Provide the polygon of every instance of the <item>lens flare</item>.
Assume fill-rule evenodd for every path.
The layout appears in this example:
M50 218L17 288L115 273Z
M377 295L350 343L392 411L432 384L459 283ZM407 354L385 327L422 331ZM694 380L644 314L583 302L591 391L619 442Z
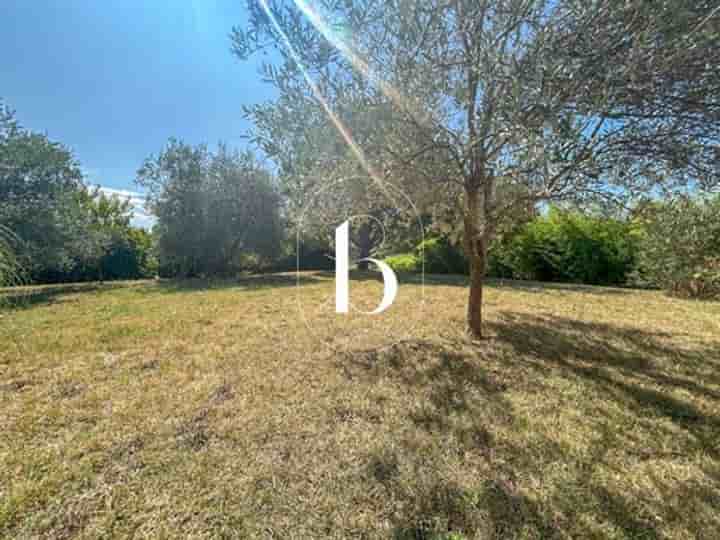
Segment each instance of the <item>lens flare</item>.
M368 175L390 199L394 202L392 195L386 188L384 181L368 160L363 151L353 138L350 130L334 112L303 64L300 57L286 34L271 11L266 0L259 0L260 4L279 35L317 100L318 100L331 121L355 156L360 165ZM378 87L384 95L399 107L408 110L408 102L393 86L374 75L367 63L355 53L305 0L294 0L297 7L323 36L346 57L359 72ZM417 121L420 115L410 112Z
M391 84L379 77L372 69L365 60L358 55L348 44L346 40L328 24L318 12L304 0L293 0L298 9L304 14L313 25L325 38L331 44L346 58L350 61L353 66L357 70L372 83L378 87L382 93L398 107L409 112L417 122L422 124L422 116L407 98Z
M342 122L330 107L322 93L304 66L299 56L295 50L291 42L272 13L267 4L266 0L260 0L260 4L284 42L288 50L310 88L314 96L318 99L329 118L357 159L360 164L369 176L384 189L383 183L380 177L366 158L364 153L354 140L350 131Z

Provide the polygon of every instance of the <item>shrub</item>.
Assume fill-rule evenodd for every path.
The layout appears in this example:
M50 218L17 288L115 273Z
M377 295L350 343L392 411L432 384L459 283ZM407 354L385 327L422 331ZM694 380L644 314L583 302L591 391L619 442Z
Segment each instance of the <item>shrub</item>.
M414 253L405 253L391 256L384 259L384 260L395 272L402 273L406 273L419 272L421 269L421 261Z
M114 239L107 252L100 261L102 268L102 275L107 279L134 279L152 277L157 273L157 264L152 252L152 239L149 233L142 229L130 228L125 234Z
M629 223L608 218L586 216L578 212L565 212L552 208L547 215L538 217L524 226L511 237L500 239L490 247L488 272L491 276L544 281L575 282L593 284L624 284L633 268L637 249L637 233Z
M424 256L424 269L426 273L447 274L467 274L467 262L461 248L452 244L446 236L435 236L426 239L419 244L415 250L415 255L420 261Z
M587 216L581 213L551 209L546 215L538 217L498 237L489 248L487 273L488 277L610 285L625 284L634 267L640 235L640 225L610 218ZM444 236L433 236L418 245L412 254L395 255L386 259L393 269L405 272L420 271L423 255L426 273L443 273L466 274L468 266L462 248L455 246Z
M641 239L637 271L634 276L635 284L662 288L676 296L699 298L720 298L720 196L713 199L692 199L684 197L653 206L647 213L643 221L644 232Z

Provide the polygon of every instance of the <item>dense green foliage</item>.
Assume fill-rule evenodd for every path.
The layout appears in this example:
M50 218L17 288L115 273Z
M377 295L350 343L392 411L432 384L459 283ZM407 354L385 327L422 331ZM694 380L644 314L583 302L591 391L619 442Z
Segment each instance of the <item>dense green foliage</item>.
M89 280L108 278L139 278L150 274L150 243L146 232L133 228L130 223L131 209L129 202L105 195L97 189L91 190L84 184L80 167L69 150L61 144L49 140L47 136L22 128L15 119L13 112L0 104L0 268L0 283L15 283L22 277L24 282L55 282Z
M446 236L435 236L426 239L418 245L415 251L415 255L420 261L424 257L425 272L432 273L442 273L463 274L467 272L467 262L461 250L452 244Z
M16 253L16 245L18 240L14 234L8 229L0 225L0 287L12 286L22 283L22 268L18 260Z
M546 215L538 217L524 226L515 234L507 238L501 238L491 248L489 271L491 275L518 279L612 285L624 284L633 268L637 247L637 233L629 223L610 218L586 216L578 212L565 212L552 208Z
M245 268L255 268L274 259L280 252L283 230L280 215L280 199L273 185L271 175L258 164L251 154L232 152L221 145L217 153L212 153L203 145L194 147L177 140L171 140L160 155L148 158L138 172L138 182L149 190L149 204L158 220L157 226L159 269L161 275L187 277L221 275L229 275Z
M15 255L32 278L39 278L50 269L64 271L72 265L72 255L69 245L75 231L74 226L79 209L76 198L83 188L81 171L69 150L60 144L50 141L46 136L23 129L16 121L12 112L0 104L0 225L11 231L18 240L14 246Z
M76 281L115 279L134 279L156 275L156 266L154 260L152 239L149 233L143 229L132 227L130 223L131 215L130 203L115 196L107 196L99 190L84 192L81 203L84 211L81 213L83 234L75 250L78 255L73 268L72 279Z
M676 295L703 298L720 298L720 196L712 199L692 199L684 197L654 205L648 211L644 220L635 283L662 288Z
M332 248L327 241L311 237L303 239L298 244L297 237L291 235L285 239L283 250L283 254L272 264L271 270L281 272L293 272L298 270L334 270L334 260L331 258Z
M422 260L414 253L403 253L390 256L384 259L384 262L388 264L396 273L409 273L420 272L422 267Z
M624 220L553 208L549 212L499 236L489 249L488 276L498 278L605 285L629 285L664 289L675 295L704 298L720 297L720 197L706 199L685 197L653 204L642 213L642 218ZM425 271L429 273L466 273L462 250L443 237L434 236L424 241ZM384 260L397 272L420 272L422 267L422 252L419 245L414 251L391 256Z
M422 271L433 274L467 274L467 262L461 249L451 243L447 236L431 236L418 244L412 252L399 254L388 257L384 261L396 271L404 273Z
M596 284L624 285L633 269L639 241L639 226L611 218L586 216L578 212L566 212L552 208L546 215L540 216L499 236L491 246L489 254L488 273L491 277ZM385 260L396 270L405 272L420 271L423 254L425 262L425 271L429 273L467 273L467 264L461 248L453 244L445 236L434 236L427 239L416 248L414 252L389 257Z

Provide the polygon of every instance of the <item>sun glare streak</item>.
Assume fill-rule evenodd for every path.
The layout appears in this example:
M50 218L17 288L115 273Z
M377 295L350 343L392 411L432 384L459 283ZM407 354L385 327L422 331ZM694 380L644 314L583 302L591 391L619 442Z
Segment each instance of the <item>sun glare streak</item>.
M260 4L284 42L306 81L310 87L312 92L319 101L331 121L355 155L359 163L371 178L384 190L383 182L365 156L363 151L355 142L350 132L330 107L322 93L310 75L305 68L300 58L289 39L275 18L268 6L266 0L260 0Z
M406 110L413 116L416 122L421 123L422 117L419 112L405 96L391 84L377 76L365 60L358 55L330 26L317 11L304 0L293 0L300 11L305 14L308 19L319 32L344 56L348 59L355 68L359 71L371 82L377 85L383 94L397 106Z

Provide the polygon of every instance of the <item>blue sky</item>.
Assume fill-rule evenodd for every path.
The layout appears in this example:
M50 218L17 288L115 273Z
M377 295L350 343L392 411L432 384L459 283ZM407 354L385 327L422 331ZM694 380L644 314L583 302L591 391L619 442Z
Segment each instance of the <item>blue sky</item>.
M17 113L18 120L29 129L46 132L51 139L63 142L72 149L84 168L89 182L117 190L136 190L133 175L145 157L160 150L171 135L192 143L225 141L231 145L244 146L242 136L250 126L242 117L241 105L259 102L273 97L272 89L260 81L256 63L241 63L230 54L228 33L233 25L242 25L246 19L244 0L109 0L0 0L0 95Z

